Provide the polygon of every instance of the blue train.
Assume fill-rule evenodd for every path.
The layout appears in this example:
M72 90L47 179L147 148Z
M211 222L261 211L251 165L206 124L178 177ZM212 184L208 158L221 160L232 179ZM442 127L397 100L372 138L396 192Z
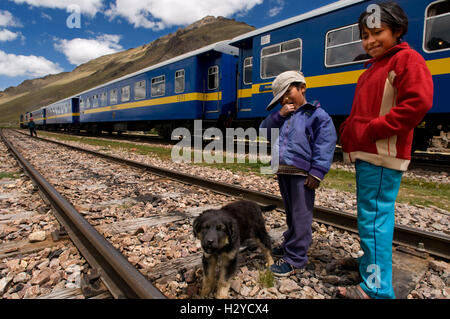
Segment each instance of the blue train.
M45 113L42 127L59 127L88 130L93 132L104 131L148 130L155 127L163 136L169 136L173 129L180 126L193 128L193 120L203 119L203 127L257 127L263 118L267 116L266 106L272 98L271 83L278 74L286 70L299 70L305 74L308 86L307 98L320 101L323 107L333 118L336 128L349 114L358 77L364 72L364 62L368 60L361 46L357 18L374 1L353 0L343 0L256 30L227 41L220 42L183 55L99 86L43 108ZM424 57L433 76L435 90L433 107L416 131L417 146L424 147L428 139L439 130L449 131L450 107L444 92L450 85L450 0L397 0L409 17L409 30L404 39ZM26 125L25 114L21 118Z

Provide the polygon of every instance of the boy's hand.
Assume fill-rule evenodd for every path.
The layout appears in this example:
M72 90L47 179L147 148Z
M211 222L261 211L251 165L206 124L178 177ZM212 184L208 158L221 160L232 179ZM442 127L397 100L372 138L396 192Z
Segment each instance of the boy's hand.
M310 175L308 175L306 180L304 184L309 188L312 189L317 189L319 187L320 183L320 181L314 177Z
M285 104L279 111L281 116L285 117L289 115L290 114L295 111L295 107L294 104Z

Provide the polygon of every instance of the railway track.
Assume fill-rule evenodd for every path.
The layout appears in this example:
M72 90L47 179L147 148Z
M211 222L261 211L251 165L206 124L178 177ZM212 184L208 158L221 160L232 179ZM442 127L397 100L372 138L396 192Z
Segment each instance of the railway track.
M441 153L436 153L418 152L416 151L412 157L410 164L408 168L410 170L416 169L420 169L435 172L446 172L448 175L450 172L450 155L445 154ZM334 161L342 161L342 149L337 146L334 157Z
M420 169L435 172L445 172L450 174L450 155L442 153L432 153L420 151L416 151L412 157L409 169ZM81 133L76 136L80 136L119 140L124 141L154 144L176 145L179 141L177 140L170 140L164 139L158 136L130 134L114 135L108 135L102 134L93 136L88 134ZM234 140L233 150L242 151L246 154L249 154L249 149L259 146L254 143L247 140L241 141ZM339 145L335 150L334 161L337 162L342 162L342 151ZM202 139L201 147L203 148L211 142L211 140L206 140ZM270 155L270 147L268 147L268 152ZM194 141L194 137L192 137L192 141ZM194 147L194 143L192 143L192 147ZM222 149L226 149L225 145Z
M131 166L143 169L157 175L176 180L181 182L195 185L213 190L220 193L245 198L266 205L276 205L278 208L283 209L283 203L281 197L219 182L173 171L150 165L117 157L99 152L88 150L51 140L42 139L49 142L87 153L120 163L124 163ZM409 227L397 225L394 232L394 243L398 244L405 245L411 248L423 250L423 246L431 255L450 260L450 245L449 237L415 229ZM318 206L314 207L314 217L318 222L343 229L353 232L357 232L356 221L356 216L352 214Z
M411 165L411 169L420 169L433 171L450 173L450 154L436 153L418 152L416 151L412 159Z
M44 196L50 203L54 209L56 217L67 232L73 242L92 267L96 270L109 290L115 298L144 298L148 299L161 298L165 298L142 274L137 271L135 267L128 262L95 228L91 226L73 206L62 196L55 189L16 149L4 136L2 132L1 136L11 153L13 154L30 177L37 185Z
M255 201L262 204L274 204L281 209L283 205L280 197L259 192L251 191L247 189L223 183L214 182L185 174L181 174L171 171L143 164L133 161L124 160L120 158L86 150L81 150L96 156L100 156L113 161L142 169L157 175L164 180L168 178L190 185L213 190L218 193L239 198L241 197ZM417 255L425 256L427 254L448 260L449 258L449 240L447 236L433 234L404 227L397 226L394 235L395 244L398 245L398 251L408 252L412 252ZM316 223L332 226L355 233L356 219L354 215L320 207L315 207L315 217ZM177 269L183 268L183 263L188 262L184 259L178 267L174 267L171 271L167 271L167 264L163 264L162 268L166 268L166 276L177 275ZM198 263L200 256L198 253L190 259L190 263ZM187 216L173 216L172 222L182 221ZM147 271L147 277L156 279L161 278L161 275L151 274ZM134 297L131 295L116 293L115 297L126 296ZM81 149L63 144L65 146L79 151ZM279 230L278 231L278 237L282 236Z

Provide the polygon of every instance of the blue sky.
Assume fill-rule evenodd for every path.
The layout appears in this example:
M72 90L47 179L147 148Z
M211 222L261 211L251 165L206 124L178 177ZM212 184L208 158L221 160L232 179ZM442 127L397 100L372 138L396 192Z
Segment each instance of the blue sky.
M141 46L198 20L207 15L222 16L244 22L257 28L265 26L336 1L334 0L0 0L0 91L12 86L17 86L24 80L42 77L48 74L54 74L66 71L70 72L79 65L99 56Z

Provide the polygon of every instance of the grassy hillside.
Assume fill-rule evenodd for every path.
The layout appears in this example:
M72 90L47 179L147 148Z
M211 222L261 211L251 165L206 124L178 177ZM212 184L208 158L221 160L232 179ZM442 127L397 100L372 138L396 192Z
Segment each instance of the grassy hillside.
M156 40L148 44L117 53L100 57L79 66L71 72L64 72L59 74L46 76L42 78L24 81L21 85L7 89L0 93L0 126L17 126L19 115L27 111L31 111L93 87L174 57L219 41L230 39L238 35L254 30L254 28L246 24L221 17L206 17L185 28Z

